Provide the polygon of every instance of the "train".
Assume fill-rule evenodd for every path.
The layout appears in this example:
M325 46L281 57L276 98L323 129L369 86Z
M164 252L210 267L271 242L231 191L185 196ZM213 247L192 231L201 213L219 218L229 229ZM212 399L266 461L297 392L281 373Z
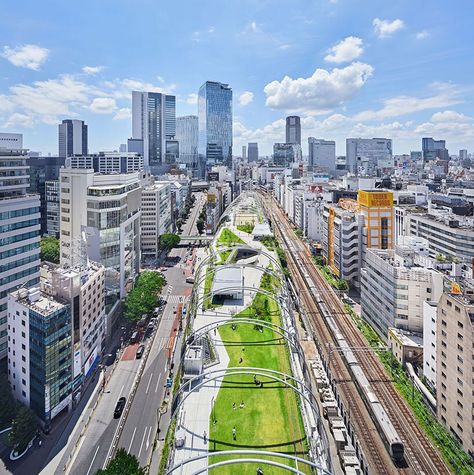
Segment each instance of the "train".
M321 313L335 340L335 344L343 355L347 366L349 370L371 416L391 457L394 462L400 462L404 460L404 444L397 432L384 408L378 399L358 361L343 335L339 329L336 320L327 307L313 280L306 269L304 260L292 243L285 240L289 251L294 258L299 270Z

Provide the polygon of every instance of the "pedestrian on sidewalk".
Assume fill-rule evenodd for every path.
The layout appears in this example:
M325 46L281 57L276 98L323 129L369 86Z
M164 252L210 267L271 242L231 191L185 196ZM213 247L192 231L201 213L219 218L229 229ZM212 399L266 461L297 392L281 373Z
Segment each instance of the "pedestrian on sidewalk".
M236 430L235 425L232 430L232 434L234 442L236 439Z

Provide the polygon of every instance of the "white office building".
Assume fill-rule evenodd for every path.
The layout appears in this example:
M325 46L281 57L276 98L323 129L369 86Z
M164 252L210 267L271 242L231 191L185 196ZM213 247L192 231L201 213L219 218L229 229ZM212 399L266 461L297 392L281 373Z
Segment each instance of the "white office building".
M157 182L142 189L141 204L141 250L144 257L158 257L160 250L159 243L160 235L167 233L172 231L171 206L171 184L166 182Z
M62 168L60 173L61 220L60 225L60 266L68 268L85 265L88 258L105 266L107 298L123 298L131 287L139 270L140 254L140 226L141 186L139 173L108 175L95 173L93 169L80 169Z
M82 169L92 169L96 172L104 174L114 174L138 172L144 170L144 165L143 156L138 153L132 152L100 152L99 154L89 155L77 155L67 158L65 163L67 168Z
M434 391L436 388L436 356L437 352L436 348L437 336L436 332L437 328L437 302L427 300L423 302L423 374L426 380Z
M9 293L21 286L27 287L37 285L39 281L40 251L39 247L40 235L40 195L28 194L29 180L28 153L22 148L22 141L21 134L0 134L0 172L2 176L0 183L0 358L5 358L7 350L7 298ZM15 145L15 148L3 148L3 145Z

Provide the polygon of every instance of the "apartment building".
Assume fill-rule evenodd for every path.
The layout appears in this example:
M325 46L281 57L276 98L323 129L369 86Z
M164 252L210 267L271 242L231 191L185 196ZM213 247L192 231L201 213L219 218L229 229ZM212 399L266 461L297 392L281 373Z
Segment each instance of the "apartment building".
M423 331L423 301L438 301L443 291L443 275L433 269L425 268L418 263L416 258L417 254L415 250L407 246L399 246L394 250L368 249L365 256L364 267L361 272L361 311L363 318L367 320L385 341L390 327L398 329L417 333L421 335Z
M143 156L138 153L130 152L100 152L99 154L89 155L77 155L66 158L66 166L71 168L94 169L96 173L110 174L129 173L142 171L144 168L144 161Z
M473 382L474 376L474 285L472 281L454 287L450 291L443 294L438 305L436 334L437 338L436 374L437 380L437 414L439 419L461 443L465 451L474 456L473 414L474 402Z
M360 190L357 199L341 198L337 204L329 203L324 204L322 246L328 265L336 276L347 280L356 287L360 287L360 269L364 266L367 249L392 249L394 244L393 221L393 192L374 190L364 191Z

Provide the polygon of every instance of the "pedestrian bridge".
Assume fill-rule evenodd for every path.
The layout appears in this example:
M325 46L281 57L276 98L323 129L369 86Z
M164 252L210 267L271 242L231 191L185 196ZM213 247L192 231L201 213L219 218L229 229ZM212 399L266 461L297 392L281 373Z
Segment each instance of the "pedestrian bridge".
M193 235L195 236L186 235L182 235L180 236L181 240L180 243L187 242L192 242L207 241L211 241L213 240L215 236L213 235L205 235L199 236Z

